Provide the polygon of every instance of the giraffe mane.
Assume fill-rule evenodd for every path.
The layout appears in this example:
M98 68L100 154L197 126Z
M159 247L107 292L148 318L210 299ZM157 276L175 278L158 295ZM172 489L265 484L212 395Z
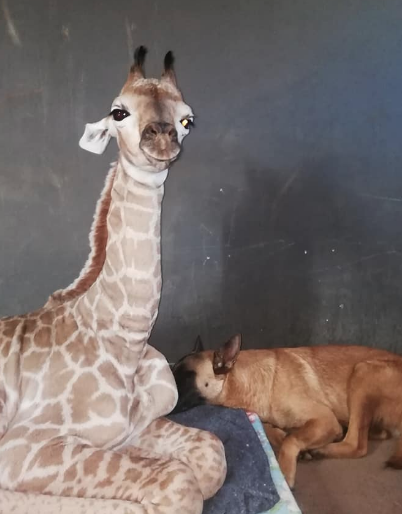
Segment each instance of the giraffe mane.
M107 216L109 211L111 200L111 193L115 176L116 176L117 163L112 163L111 167L107 175L101 195L97 203L89 237L90 245L90 252L86 262L79 275L68 287L58 290L51 295L46 303L45 307L49 307L62 304L75 298L86 292L97 279L104 265L106 254L106 246L108 237L107 226Z

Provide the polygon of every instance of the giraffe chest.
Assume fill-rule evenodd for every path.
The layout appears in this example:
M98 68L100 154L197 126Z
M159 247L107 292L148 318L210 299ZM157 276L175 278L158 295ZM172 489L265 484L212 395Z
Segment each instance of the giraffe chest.
M128 413L137 396L134 385L134 377L139 358L127 349L118 355L107 345L90 336L83 338L75 334L67 338L64 344L58 345L56 340L51 340L47 347L42 350L36 348L22 355L20 363L21 379L20 395L16 414L12 423L19 425L23 424L36 430L52 428L60 433L78 436L96 446L103 447L117 444L124 440L133 429Z
M139 432L154 419L169 412L174 406L177 395L167 362L158 352L147 345L141 348L122 347L117 339L100 340L90 333L83 333L72 320L61 317L59 323L44 331L41 323L38 327L32 322L29 332L22 330L14 348L15 364L8 374L15 377L15 396L8 420L15 427L29 427L29 433L54 431L58 434L78 436L98 447L109 447L124 444L128 437Z
M54 428L61 433L78 436L98 447L110 446L121 442L132 430L128 413L136 395L133 389L133 381L127 370L121 370L113 359L104 358L91 366L69 363L62 352L52 351L41 372L35 375L26 375L23 380L22 395L15 422L37 429Z

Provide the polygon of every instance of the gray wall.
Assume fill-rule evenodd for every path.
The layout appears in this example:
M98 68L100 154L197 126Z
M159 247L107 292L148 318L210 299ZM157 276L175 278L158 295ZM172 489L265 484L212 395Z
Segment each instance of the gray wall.
M198 116L196 128L185 143L185 152L168 179L163 216L163 258L164 286L160 315L151 341L173 360L188 350L199 332L211 348L236 331L243 331L246 347L312 344L330 341L354 342L402 350L402 168L402 2L394 0L277 0L273 1L219 0L188 1L102 0L10 0L3 2L0 39L0 315L14 314L39 307L53 290L69 284L79 271L88 253L87 239L93 211L109 165L117 153L114 143L101 158L81 151L77 143L86 122L101 119L124 81L134 45L146 44L150 50L147 68L150 75L159 73L164 52L175 50L179 85Z

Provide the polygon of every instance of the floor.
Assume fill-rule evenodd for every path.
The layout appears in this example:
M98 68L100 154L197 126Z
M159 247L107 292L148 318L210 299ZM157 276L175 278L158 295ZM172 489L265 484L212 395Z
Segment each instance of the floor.
M299 462L294 495L303 514L402 514L402 471L384 469L383 464L392 452L393 441L370 442L369 455L362 459L354 460L326 460L303 462Z

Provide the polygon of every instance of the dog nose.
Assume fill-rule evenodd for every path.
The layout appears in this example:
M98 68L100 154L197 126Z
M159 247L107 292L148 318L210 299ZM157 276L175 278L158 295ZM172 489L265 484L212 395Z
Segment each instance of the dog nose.
M172 124L163 122L152 122L147 125L144 129L142 133L142 138L150 140L155 140L158 136L163 135L167 135L171 141L177 141L177 132L175 128Z

